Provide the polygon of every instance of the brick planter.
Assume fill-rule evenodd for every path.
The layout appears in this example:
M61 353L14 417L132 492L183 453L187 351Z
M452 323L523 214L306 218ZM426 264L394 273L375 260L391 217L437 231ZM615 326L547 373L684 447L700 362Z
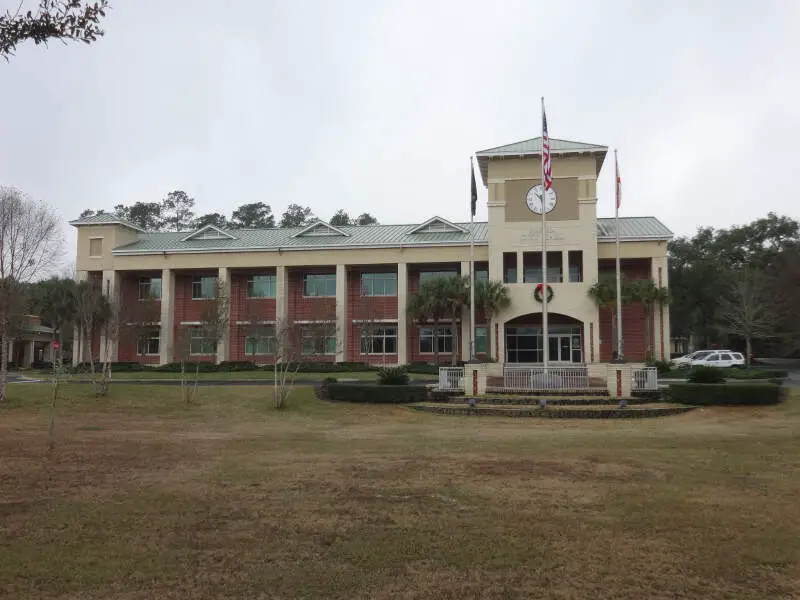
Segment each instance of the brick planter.
M489 416L543 418L562 419L621 419L649 418L681 414L694 409L694 407L674 406L676 407L627 408L623 409L613 408L594 410L561 410L554 408L479 407L473 408L463 406L441 405L437 406L425 405L410 405L412 409L436 414L464 416Z

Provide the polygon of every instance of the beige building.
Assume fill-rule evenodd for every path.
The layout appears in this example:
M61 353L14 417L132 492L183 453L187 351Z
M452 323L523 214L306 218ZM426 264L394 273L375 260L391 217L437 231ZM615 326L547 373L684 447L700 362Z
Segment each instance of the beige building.
M311 329L321 319L336 322L335 332L326 339L303 338L303 352L310 360L359 361L390 364L449 359L453 351L466 360L470 344L469 312L465 310L456 337L452 323L444 320L436 332L432 323L415 323L406 315L407 300L427 277L469 273L470 243L475 246L476 278L503 281L510 291L510 308L495 316L476 314L476 344L477 356L502 362L537 363L543 359L541 294L548 293L549 333L547 342L551 361L568 364L606 362L612 358L611 311L598 308L587 292L598 278L614 276L616 221L597 218L596 182L608 150L603 146L552 139L554 194L541 197L540 182L541 138L477 152L481 180L488 189L488 223L456 223L434 216L415 224L335 227L320 221L299 229L223 230L210 226L187 232L147 232L108 213L72 221L78 232L76 264L79 278L94 278L128 305L150 315L135 334L110 344L112 360L136 360L155 364L175 361L177 336L187 336L190 355L199 360L251 360L268 363L275 357L275 335L269 326L289 322ZM653 279L658 285L668 286L666 248L672 234L655 216L619 219L623 277ZM657 306L648 325L642 305L630 304L623 311L626 358L644 360L647 334L655 358L669 356L669 313ZM204 307L220 287L229 299L230 325L222 339L209 339L200 324ZM538 286L542 278L541 210L547 210L547 291ZM266 326L254 338L248 325L257 321ZM89 352L86 347L75 352L75 360ZM107 346L95 339L94 353Z

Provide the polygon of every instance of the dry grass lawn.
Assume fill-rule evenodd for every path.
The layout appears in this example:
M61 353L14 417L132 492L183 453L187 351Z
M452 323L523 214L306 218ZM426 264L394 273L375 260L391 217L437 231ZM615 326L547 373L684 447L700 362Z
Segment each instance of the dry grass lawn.
M54 452L46 453L47 386L20 384L11 387L12 403L0 407L0 597L102 599L234 598L449 599L481 598L630 599L656 598L753 599L800 597L800 396L779 407L744 409L703 408L681 416L641 421L565 421L434 416L399 407L331 404L316 401L308 388L299 390L287 411L270 410L262 388L200 388L197 406L182 407L177 388L114 385L111 399L92 399L84 386L68 386L59 410L58 443Z

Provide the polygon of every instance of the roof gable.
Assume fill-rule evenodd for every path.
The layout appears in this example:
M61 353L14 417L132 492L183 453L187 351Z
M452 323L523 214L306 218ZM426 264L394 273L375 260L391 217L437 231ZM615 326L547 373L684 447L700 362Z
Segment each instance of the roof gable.
M488 164L491 159L514 158L542 155L542 136L530 139L521 141L476 152L479 168L484 185L487 185L488 173ZM608 150L607 146L554 138L550 138L551 155L588 154L596 156L598 175Z
M235 236L213 225L209 224L193 232L180 240L184 242L191 240L210 239L214 240L227 239L236 239Z
M467 233L467 230L462 227L437 216L435 216L412 229L409 233L411 234L424 233Z
M121 218L117 215L113 213L99 213L70 221L69 224L77 227L87 225L120 225L136 231L144 233L145 230L130 222Z
M349 234L334 226L320 220L315 222L314 222L293 235L293 237L315 237L342 236L349 237Z

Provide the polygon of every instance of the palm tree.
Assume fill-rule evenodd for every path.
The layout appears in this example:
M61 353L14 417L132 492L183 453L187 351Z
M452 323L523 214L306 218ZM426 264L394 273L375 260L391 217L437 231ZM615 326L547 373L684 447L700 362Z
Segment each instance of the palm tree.
M612 345L619 335L616 331L616 309L617 303L616 284L616 280L612 278L602 278L591 286L588 291L588 295L600 309L608 309L611 311L612 335ZM622 304L628 303L630 296L628 289L628 284L623 279L622 286Z
M657 285L653 280L649 279L632 281L628 285L628 289L631 301L640 303L643 306L645 315L645 338L646 360L651 360L653 355L652 342L652 318L656 307L662 306L668 303L670 298L668 289Z
M58 356L62 356L64 344L63 336L65 328L76 321L77 315L76 282L70 278L51 277L51 278L34 284L31 290L31 303L34 310L44 321L52 326L54 338L58 340L59 344ZM53 360L54 364L61 361Z
M442 301L443 295L440 291L440 277L422 282L417 292L410 295L407 304L407 315L421 327L430 321L433 321L433 346L435 363L439 364L438 337L438 330L441 318L448 312Z
M451 363L454 367L458 361L459 333L459 320L465 307L469 306L469 278L465 276L454 276L437 279L438 283L436 287L436 292L441 295L441 300L442 306L451 317L453 337L453 351L451 357Z
M509 307L511 302L508 287L500 281L485 280L477 282L475 293L476 301L476 308L482 311L491 323L501 311ZM498 340L495 340L495 348L499 348ZM490 326L489 338L491 347L491 328Z

